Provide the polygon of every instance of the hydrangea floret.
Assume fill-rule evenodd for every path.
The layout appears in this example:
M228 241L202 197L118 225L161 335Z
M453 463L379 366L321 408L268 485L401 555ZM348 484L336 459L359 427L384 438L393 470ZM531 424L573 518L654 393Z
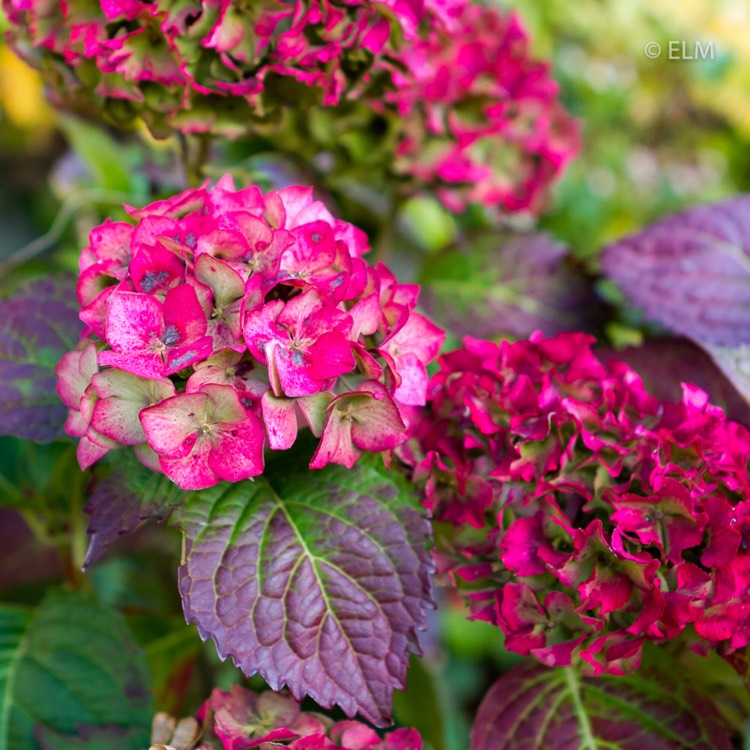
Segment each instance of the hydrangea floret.
M237 481L263 473L264 449L285 450L293 446L300 428L308 428L320 441L309 467L322 468L331 461L351 467L363 451L388 452L409 437L401 410L425 403L428 378L425 366L437 355L444 333L415 310L420 287L400 284L384 265L368 266L361 256L369 250L365 234L352 225L334 218L308 187L290 187L264 194L255 186L237 190L228 176L212 187L206 185L128 212L135 223L109 221L94 229L81 255L78 294L85 334L76 350L65 355L57 367L58 393L68 408L67 433L79 438L78 459L84 469L113 449L132 445L142 463L162 472L184 489L202 489L223 480Z
M278 693L267 691L259 694L235 684L228 692L216 688L199 711L197 718L204 726L204 732L209 738L218 741L222 750L238 750L284 748L291 750L422 750L422 742L417 730L407 728L392 730L382 737L366 724L354 720L334 721L325 715L301 709L300 705L285 691ZM204 743L201 747L215 747Z
M636 373L619 361L600 362L591 350L593 339L583 334L564 334L547 340L536 334L526 341L497 343L467 338L464 348L439 358L440 369L431 381L428 412L414 417L415 440L400 450L423 484L444 545L442 565L468 597L474 616L498 625L505 633L507 649L536 657L550 666L581 662L592 672L622 673L638 666L645 641L662 642L680 637L698 653L714 649L725 655L750 644L750 432L710 403L705 392L685 384L680 403L661 402L647 393Z

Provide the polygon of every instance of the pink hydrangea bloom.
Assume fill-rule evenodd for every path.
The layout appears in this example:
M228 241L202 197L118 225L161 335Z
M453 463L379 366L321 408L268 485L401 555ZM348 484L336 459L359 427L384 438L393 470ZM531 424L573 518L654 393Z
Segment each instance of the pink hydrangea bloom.
M361 257L368 249L366 236L358 228L334 218L308 187L291 187L263 195L256 186L237 190L227 176L213 186L191 190L130 212L135 224L109 221L94 229L80 259L79 298L88 336L58 364L59 394L70 411L66 430L79 439L79 461L86 468L114 447L133 446L141 462L166 474L183 489L202 489L223 480L238 481L262 474L265 448L282 451L292 446L302 425L321 440L310 465L320 469L330 462L351 466L364 451L389 452L409 437L401 412L411 405L426 403L426 365L436 356L445 334L415 311L419 287L399 284L385 266L369 267Z
M542 206L549 184L578 151L578 130L575 121L560 107L557 85L551 78L548 65L530 57L530 39L516 14L505 14L483 4L441 0L431 0L425 33L396 54L405 72L394 71L395 90L385 95L388 104L395 106L401 118L401 137L395 167L424 183L436 185L445 204L458 211L470 201L500 207L508 211L536 211ZM382 110L384 104L373 103Z
M750 644L750 431L727 420L722 410L711 405L705 393L686 384L681 403L663 403L647 394L637 374L618 361L600 362L591 351L592 338L582 334L564 334L547 340L536 334L528 341L499 344L467 338L464 349L444 355L431 383L428 410L411 418L415 439L398 450L425 488L427 504L437 519L452 524L455 532L441 554L441 563L459 587L470 580L468 596L474 616L497 624L506 634L506 647L556 666L581 661L593 672L619 673L637 667L644 642L682 638L699 653L713 647L725 656Z
M58 103L72 108L105 113L114 119L140 114L155 131L218 132L231 136L244 132L276 106L290 100L289 82L297 82L314 93L312 99L325 106L335 105L376 60L388 52L391 38L413 38L424 13L423 0L350 0L336 4L323 0L259 0L249 3L201 0L188 4L159 0L100 0L92 4L78 0L56 3L45 0L3 0L11 44L33 65L42 70Z
M223 750L247 750L251 748L284 747L293 750L423 750L420 735L414 729L396 729L382 737L367 725L357 721L347 720L336 723L324 715L302 710L299 704L285 691L278 693L268 691L258 694L235 684L230 691L215 690L198 712L198 720L205 725L205 736L211 739L216 738Z

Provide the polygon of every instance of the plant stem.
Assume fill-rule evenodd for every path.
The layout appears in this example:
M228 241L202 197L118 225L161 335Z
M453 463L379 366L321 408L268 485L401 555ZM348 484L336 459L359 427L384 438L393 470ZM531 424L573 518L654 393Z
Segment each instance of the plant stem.
M200 133L193 136L185 136L180 134L180 144L181 156L187 187L198 187L204 180L204 172L209 156L212 139L210 133Z

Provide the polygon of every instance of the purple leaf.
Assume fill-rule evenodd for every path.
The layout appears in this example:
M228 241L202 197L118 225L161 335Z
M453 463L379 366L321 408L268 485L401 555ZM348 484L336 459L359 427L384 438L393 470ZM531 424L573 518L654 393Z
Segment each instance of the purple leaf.
M167 517L173 508L184 500L186 494L166 477L146 467L138 461L131 450L122 450L110 455L111 468L104 461L96 470L92 488L84 509L89 518L87 532L89 536L89 545L84 563L84 569L98 561L107 549L116 539L133 531L143 522L149 520L160 521Z
M192 493L179 522L185 534L184 562L179 571L180 589L188 622L195 622L203 638L212 637L222 658L229 656L248 675L259 672L275 691L286 685L299 701L307 694L327 709L337 703L350 717L358 713L379 726L390 722L393 689L404 687L409 653L420 653L416 630L425 628L425 607L431 604L431 559L427 549L429 526L408 484L399 475L361 460L352 470L330 466L321 471L293 474L270 485L265 478Z
M566 248L545 233L511 235L493 234L476 237L470 244L470 252L452 251L428 260L423 276L424 288L422 300L426 311L440 324L456 335L490 338L506 335L515 338L525 338L536 330L541 330L545 336L552 336L564 331L589 329L596 316L596 300L590 287L582 276L566 265Z
M741 387L735 387L708 355L695 344L686 339L661 337L647 340L640 346L620 350L602 349L596 353L603 360L613 359L622 361L634 369L642 378L647 391L660 400L678 402L682 397L681 383L691 383L706 391L709 395L712 403L722 407L731 419L750 424L750 406L743 396ZM746 398L750 401L750 368L748 368Z
M524 750L528 748L554 748L558 750L594 750L605 747L611 750L731 750L733 743L728 730L710 699L688 688L678 669L667 672L643 671L636 676L584 678L573 668L549 668L531 663L525 663L509 670L492 686L481 704L472 729L471 750Z
M0 332L0 435L11 435L40 442L47 442L64 436L63 426L68 412L56 394L56 380L53 369L63 354L74 348L78 341L82 326L79 320L74 281L66 276L36 281L25 286L12 297L0 300L0 318L2 325Z
M716 204L699 206L660 220L638 233L617 241L604 250L603 267L606 274L620 286L631 303L644 309L646 315L674 332L687 336L702 344L733 346L750 342L750 195L744 195Z

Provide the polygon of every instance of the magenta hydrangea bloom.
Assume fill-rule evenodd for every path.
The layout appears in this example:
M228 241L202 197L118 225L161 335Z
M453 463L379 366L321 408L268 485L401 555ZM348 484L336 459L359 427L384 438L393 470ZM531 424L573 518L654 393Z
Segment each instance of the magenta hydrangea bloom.
M59 394L70 411L66 430L79 439L79 462L86 468L112 449L132 445L142 463L166 474L183 489L202 489L223 480L236 482L263 473L264 449L290 449L302 427L321 439L310 465L319 469L331 462L351 466L364 450L387 453L408 438L403 410L426 402L426 366L437 354L445 334L415 311L419 287L399 284L385 266L369 267L361 256L368 251L367 237L355 227L334 218L308 187L290 187L263 195L255 185L238 191L229 177L130 212L135 223L107 222L94 229L80 259L78 294L87 337L58 364Z
M474 616L496 624L505 632L507 648L556 666L582 661L593 672L621 673L638 666L644 641L660 642L680 637L699 653L715 647L724 656L750 644L750 431L727 420L722 410L710 404L706 393L686 384L681 403L663 403L647 394L637 374L618 361L599 362L590 349L593 339L583 334L565 334L547 340L536 334L528 341L499 344L467 338L464 349L444 355L430 386L429 410L412 418L416 439L398 450L426 489L426 503L447 529L441 563L460 587L471 581L467 594Z
M436 185L445 204L458 211L471 201L510 211L538 211L544 202L549 184L579 150L578 125L563 109L558 99L558 86L550 76L549 65L531 58L529 37L518 16L479 3L432 0L424 32L395 55L403 69L393 71L394 90L386 94L387 103L395 107L401 119L401 138L395 166L421 183ZM382 110L385 105L376 101L373 105Z
M425 10L423 0L347 0L343 3L331 3L326 0L253 0L247 3L201 0L179 3L162 0L115 0L52 2L48 0L2 0L10 25L8 37L13 47L47 77L53 98L63 106L124 119L140 114L155 132L216 132L235 137L266 117L271 110L296 98L289 85L301 84L309 101L327 106L336 104L390 48L389 40L414 37Z
M258 694L236 684L230 691L215 690L198 712L198 720L205 726L204 735L219 742L222 750L247 750L251 748L282 747L292 750L423 750L420 735L414 729L396 729L382 737L367 725L357 721L347 720L334 723L330 718L314 712L302 711L300 705L285 691L278 693L268 691Z

